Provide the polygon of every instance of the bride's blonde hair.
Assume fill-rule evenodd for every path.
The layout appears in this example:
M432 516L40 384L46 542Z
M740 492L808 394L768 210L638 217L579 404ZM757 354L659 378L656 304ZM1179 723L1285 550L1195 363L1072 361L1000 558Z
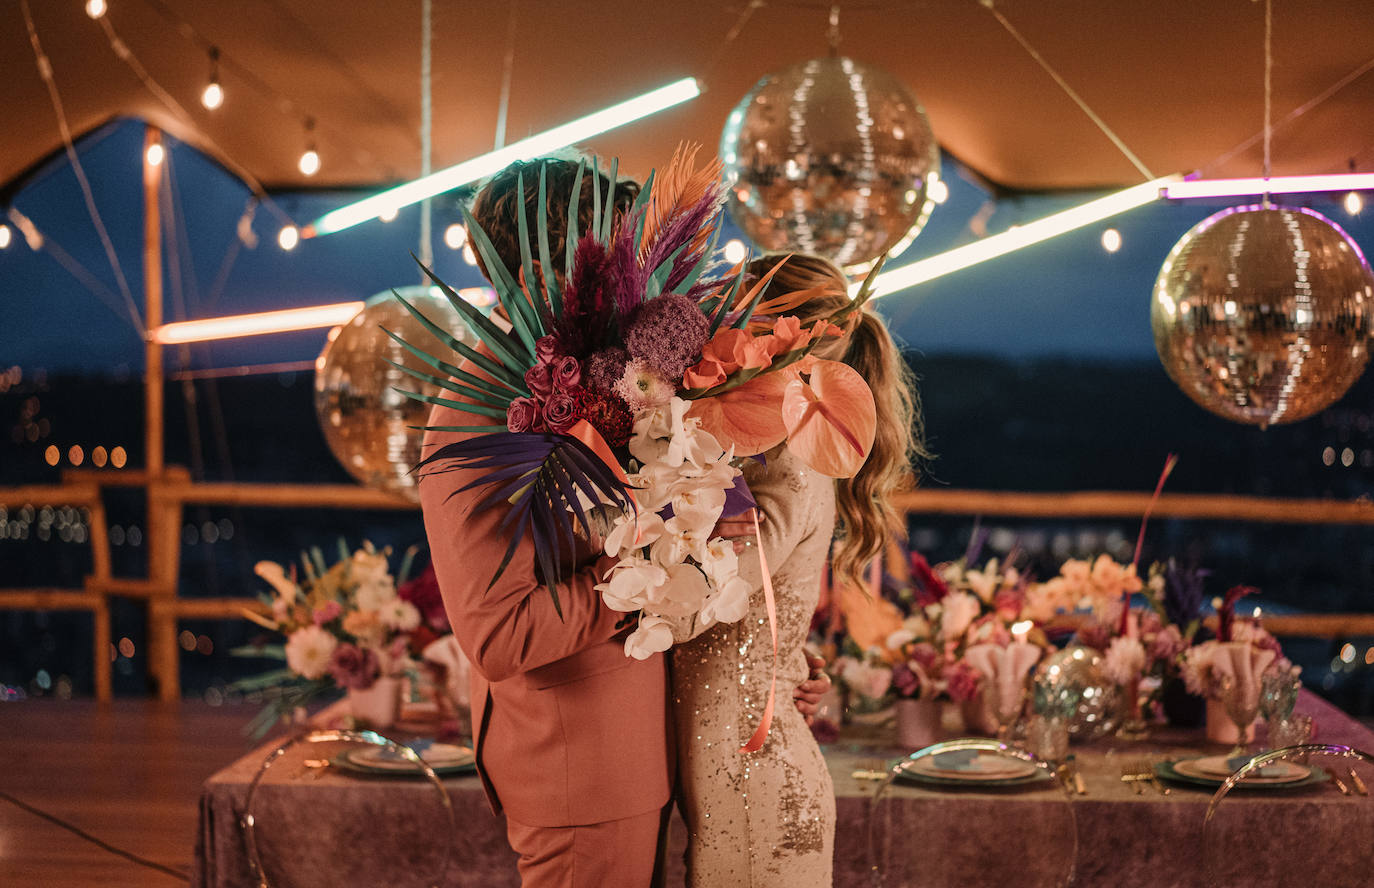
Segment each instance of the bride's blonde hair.
M855 477L836 480L837 510L842 532L832 558L832 569L839 582L861 583L864 567L882 551L892 532L905 536L905 521L891 502L894 493L914 487L922 464L930 457L925 447L923 423L915 379L881 318L866 308L850 315L843 325L846 336L817 350L820 357L844 361L864 378L874 395L877 417L876 439L866 461ZM822 292L784 313L797 316L805 328L814 320L830 316L849 303L848 280L844 272L826 258L804 254L762 256L748 265L748 272L759 278L781 263L764 294L764 300L780 294L822 288Z

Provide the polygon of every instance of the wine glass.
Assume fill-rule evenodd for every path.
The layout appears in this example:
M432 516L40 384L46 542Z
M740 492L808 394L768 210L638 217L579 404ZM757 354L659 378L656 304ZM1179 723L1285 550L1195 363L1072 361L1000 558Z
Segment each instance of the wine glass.
M1248 734L1257 717L1259 708L1259 695L1248 694L1242 684L1234 675L1227 673L1219 676L1218 683L1219 696L1227 713L1237 730L1237 745L1228 752L1228 757L1249 756Z

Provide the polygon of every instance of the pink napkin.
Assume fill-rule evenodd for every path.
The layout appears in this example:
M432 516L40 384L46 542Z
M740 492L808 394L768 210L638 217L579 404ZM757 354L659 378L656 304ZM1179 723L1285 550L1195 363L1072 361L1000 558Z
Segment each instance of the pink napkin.
M997 695L996 708L1001 715L1008 717L1021 701L1026 676L1041 656L1041 648L1026 642L1013 642L1005 647L987 643L970 646L965 653L965 660L987 678L987 687L994 688Z
M1276 656L1275 651L1258 648L1246 642L1227 642L1218 644L1212 663L1214 673L1219 680L1226 675L1234 679L1237 698L1245 703L1247 707L1258 704L1262 674Z
M441 665L446 668L447 692L452 700L459 705L464 706L469 705L469 660L459 646L454 636L450 634L441 637L426 646L421 655L423 660Z

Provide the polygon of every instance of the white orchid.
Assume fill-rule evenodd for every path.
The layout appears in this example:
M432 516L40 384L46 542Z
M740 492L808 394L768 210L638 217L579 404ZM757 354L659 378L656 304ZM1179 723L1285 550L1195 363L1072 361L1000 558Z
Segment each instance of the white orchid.
M664 652L672 645L673 639L671 623L661 618L645 614L641 619L637 629L626 638L625 645L625 654L639 660L644 660L656 653Z
M664 533L664 521L658 514L645 511L635 512L631 511L622 515L616 519L610 532L605 539L604 548L607 556L618 557L635 552L653 543Z
M725 623L733 623L743 618L748 613L750 588L748 583L737 575L717 585L717 590L702 604L699 614L701 625L708 626L718 622Z
M596 591L601 591L604 603L613 610L629 612L642 608L654 590L668 581L668 574L661 566L639 556L633 555L621 559L612 571L609 580L595 586Z
M710 587L704 574L695 565L679 563L666 568L667 581L652 590L645 610L659 616L670 617L688 616L698 611L710 592Z

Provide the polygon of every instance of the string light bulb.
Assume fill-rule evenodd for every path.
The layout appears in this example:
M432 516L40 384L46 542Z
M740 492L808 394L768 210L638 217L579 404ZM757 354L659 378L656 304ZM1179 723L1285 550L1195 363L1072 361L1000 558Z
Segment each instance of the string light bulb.
M1356 216L1360 214L1363 208L1363 201L1361 195L1355 191L1351 191L1346 194L1343 203L1344 207L1347 213L1352 216Z
M1109 253L1114 253L1120 250L1122 243L1122 237L1119 231L1114 228L1107 228L1102 232L1101 239L1102 248Z
M458 223L452 223L445 229L444 238L444 242L450 249L457 250L462 249L467 241L467 232L465 227Z
M465 263L471 266L477 266L477 257L470 244L466 244L462 250L462 255Z
M219 80L218 68L219 54L218 46L209 48L210 68L209 82L202 93L201 98L202 105L209 110L216 110L222 105L224 98L224 92Z
M320 158L315 146L314 137L314 118L307 118L305 126L307 137L307 148L301 155L298 164L299 172L308 177L313 176L319 171L321 164Z
M293 225L287 225L282 228L278 236L278 242L280 247L286 251L291 251L296 247L299 241L299 231L297 227Z
M12 238L12 233L8 225L0 224L0 249L5 249L10 245Z
M155 142L147 147L145 154L145 162L150 167L156 167L160 166L165 158L165 150L160 142Z
M724 246L723 252L725 260L733 265L742 261L746 256L748 251L746 246L741 239L730 239Z
M385 223L393 221L397 218L398 212L398 208L392 207L379 212L378 216L379 220Z
M104 16L108 8L106 0L87 0L85 7L85 11L90 19L97 20Z

